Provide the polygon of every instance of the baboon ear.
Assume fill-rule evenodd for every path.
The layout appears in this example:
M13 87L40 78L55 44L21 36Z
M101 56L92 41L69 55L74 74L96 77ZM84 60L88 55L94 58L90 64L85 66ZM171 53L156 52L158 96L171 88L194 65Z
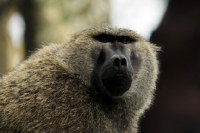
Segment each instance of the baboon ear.
M162 47L158 46L154 45L156 44L151 44L153 49L154 49L154 51L158 52L162 51Z

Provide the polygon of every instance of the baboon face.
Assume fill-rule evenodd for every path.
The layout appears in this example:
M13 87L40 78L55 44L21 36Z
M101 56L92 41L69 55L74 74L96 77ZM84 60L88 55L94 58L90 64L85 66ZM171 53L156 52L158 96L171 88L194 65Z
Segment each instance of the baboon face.
M133 43L134 43L134 39L127 36L115 36L108 34L101 34L94 36L94 39L102 44L102 48L98 57L96 67L99 68L98 76L104 88L111 96L121 96L130 88L134 71L133 66L131 62L131 53L130 49L128 49L126 45Z
M133 82L136 82L138 76L137 73L139 72L143 58L147 52L145 46L143 48L143 42L146 46L146 41L141 37L133 32L129 30L123 29L116 29L108 27L102 27L84 31L78 34L74 38L76 50L78 48L77 52L72 52L77 54L75 55L79 63L74 68L79 68L79 72L82 73L83 77L87 77L84 79L90 79L90 83L94 86L94 88L99 90L103 94L112 97L120 97L130 90L131 86L138 86ZM151 69L151 65L148 69L149 70ZM146 62L151 62L150 60Z

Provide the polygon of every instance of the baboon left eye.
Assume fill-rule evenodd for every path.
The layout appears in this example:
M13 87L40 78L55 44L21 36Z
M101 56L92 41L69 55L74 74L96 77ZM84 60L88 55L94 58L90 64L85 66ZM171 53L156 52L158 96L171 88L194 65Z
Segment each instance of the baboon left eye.
M123 36L125 37L120 37L119 40L119 42L124 43L131 43L137 41L129 37Z

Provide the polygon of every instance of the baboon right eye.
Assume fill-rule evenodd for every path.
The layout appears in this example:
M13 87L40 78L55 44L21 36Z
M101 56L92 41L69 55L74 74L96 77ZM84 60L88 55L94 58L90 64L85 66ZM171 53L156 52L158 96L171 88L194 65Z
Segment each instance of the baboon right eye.
M100 34L96 36L94 36L94 39L98 41L103 43L112 42L114 41L113 36L105 34Z
M102 37L100 41L104 43L108 42L108 39L105 37L103 37L103 39Z

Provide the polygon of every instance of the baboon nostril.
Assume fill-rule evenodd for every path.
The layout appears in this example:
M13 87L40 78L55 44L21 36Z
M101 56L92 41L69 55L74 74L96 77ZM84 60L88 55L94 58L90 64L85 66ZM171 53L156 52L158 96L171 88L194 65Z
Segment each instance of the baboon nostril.
M119 67L120 65L120 59L119 58L115 58L113 62L113 65Z
M113 66L117 67L126 66L127 66L127 62L126 58L122 57L115 57L113 61Z
M121 66L127 66L127 62L125 58L121 59Z

